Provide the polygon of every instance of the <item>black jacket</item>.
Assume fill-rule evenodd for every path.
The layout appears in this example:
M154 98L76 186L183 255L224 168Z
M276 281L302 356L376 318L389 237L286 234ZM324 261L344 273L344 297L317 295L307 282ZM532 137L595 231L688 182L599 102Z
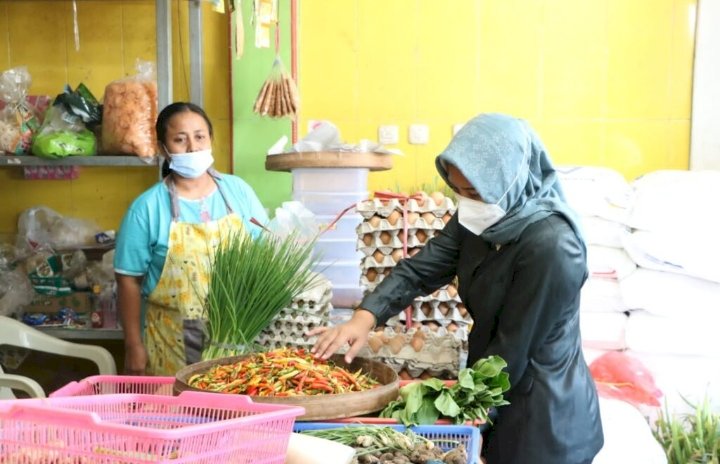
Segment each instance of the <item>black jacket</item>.
M475 321L469 336L468 366L483 357L498 355L507 361L511 388L505 395L510 405L499 408L497 417L488 433L485 454L488 464L573 464L590 462L604 444L596 389L582 354L579 326L580 290L587 276L586 250L562 216L553 215L529 225L517 241L501 246L487 242L458 224L457 214L426 247L412 259L402 260L374 292L366 296L361 305L375 314L380 324L407 307L416 296L429 293L446 284L457 274L459 281L459 295Z

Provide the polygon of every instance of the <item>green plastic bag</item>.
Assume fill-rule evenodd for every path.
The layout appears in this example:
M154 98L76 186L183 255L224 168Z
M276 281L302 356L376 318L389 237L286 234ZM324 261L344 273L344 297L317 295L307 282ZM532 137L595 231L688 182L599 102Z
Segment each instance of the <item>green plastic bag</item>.
M37 156L53 159L76 155L87 156L96 154L97 142L95 135L89 131L78 117L70 114L61 106L53 106L49 108L42 126L32 142L32 153Z

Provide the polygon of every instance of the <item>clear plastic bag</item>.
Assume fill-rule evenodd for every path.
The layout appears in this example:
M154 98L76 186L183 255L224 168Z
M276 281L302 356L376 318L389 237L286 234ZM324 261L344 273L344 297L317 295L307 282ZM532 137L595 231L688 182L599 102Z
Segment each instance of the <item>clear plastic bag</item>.
M26 67L20 66L6 71L0 74L0 100L6 105L0 114L0 151L18 155L26 154L29 150L32 139L39 126L39 121L33 108L27 103L26 99L31 82L31 77Z
M19 242L18 247L28 245L32 248L44 245L50 246L54 249L69 249L86 246L96 245L95 236L101 229L91 221L77 218L64 217L52 209L42 206L26 209L21 213L18 223Z
M9 316L16 312L22 307L30 303L35 296L35 292L28 277L22 268L11 270L0 270L0 315L5 316Z
M142 157L154 157L157 152L157 142L155 132L155 124L158 112L157 103L157 87L154 66L151 62L145 62L139 61L137 65L137 75L114 81L106 86L103 102L102 135L102 149L104 154L132 154Z

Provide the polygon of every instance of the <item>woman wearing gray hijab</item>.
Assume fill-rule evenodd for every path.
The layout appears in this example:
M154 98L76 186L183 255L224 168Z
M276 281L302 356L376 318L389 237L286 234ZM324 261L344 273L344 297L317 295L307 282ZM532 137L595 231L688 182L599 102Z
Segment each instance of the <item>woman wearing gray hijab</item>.
M525 121L501 114L481 114L467 123L435 161L439 173L458 196L458 210L445 228L414 257L402 260L371 294L367 294L349 322L335 327L315 329L310 335L320 334L312 352L324 360L348 343L346 358L350 362L367 341L370 330L406 308L417 296L429 294L458 276L459 294L475 322L469 335L468 365L495 354L507 361L511 387L505 396L511 405L498 408L496 419L485 434L484 455L488 464L571 464L590 463L604 443L595 385L582 355L579 325L580 290L587 277L586 248L575 215L567 205L554 170L542 142Z

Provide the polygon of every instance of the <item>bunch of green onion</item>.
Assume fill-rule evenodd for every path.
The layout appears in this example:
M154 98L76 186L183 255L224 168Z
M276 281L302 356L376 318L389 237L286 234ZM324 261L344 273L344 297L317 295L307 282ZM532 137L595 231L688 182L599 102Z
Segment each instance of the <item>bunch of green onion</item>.
M242 354L253 351L253 343L260 332L270 324L275 316L284 308L290 305L294 297L313 284L317 275L311 271L317 259L313 253L314 240L302 241L292 234L282 237L266 231L254 240L249 233L239 231L225 237L212 256L209 271L210 276L205 308L209 341L206 345L202 357L206 360Z
M694 405L685 399L686 403L694 409L694 413L686 414L672 414L666 406L662 416L656 421L654 435L663 447L667 455L669 464L692 464L696 463L709 464L720 464L720 415L713 412L712 406L707 396L700 404Z

